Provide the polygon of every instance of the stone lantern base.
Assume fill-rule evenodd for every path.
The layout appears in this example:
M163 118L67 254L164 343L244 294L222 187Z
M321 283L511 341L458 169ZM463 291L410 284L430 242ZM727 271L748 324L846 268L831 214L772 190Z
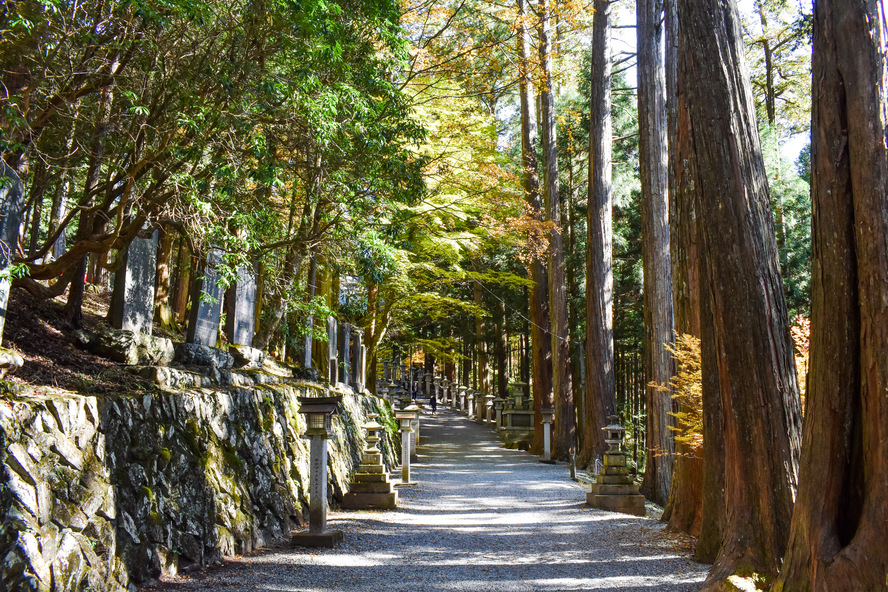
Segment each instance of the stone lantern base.
M381 453L363 451L362 461L346 494L341 505L342 509L394 509L397 504L398 493L393 490L388 474L383 466Z
M603 471L597 478L586 498L587 505L604 510L639 516L646 516L644 496L639 494L638 485L634 483L627 467L627 457L625 453L608 451L605 455Z
M332 548L338 546L343 540L343 532L340 530L328 530L321 533L314 533L308 532L298 533L292 536L291 543L295 546L317 548Z

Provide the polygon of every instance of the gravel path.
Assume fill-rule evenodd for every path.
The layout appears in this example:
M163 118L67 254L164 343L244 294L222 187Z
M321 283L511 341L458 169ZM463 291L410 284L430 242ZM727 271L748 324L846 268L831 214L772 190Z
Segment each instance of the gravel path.
M413 477L418 484L399 488L399 509L387 512L335 512L328 516L330 527L345 531L345 542L334 550L291 549L281 545L255 555L234 559L222 567L182 577L172 589L225 591L242 590L283 591L378 592L468 591L481 592L605 590L610 591L643 590L670 592L698 590L708 567L691 561L687 544L663 532L663 524L649 518L637 518L587 508L584 487L570 480L565 465L544 465L528 453L504 449L491 431L445 409L434 416L423 416L418 464L413 465Z

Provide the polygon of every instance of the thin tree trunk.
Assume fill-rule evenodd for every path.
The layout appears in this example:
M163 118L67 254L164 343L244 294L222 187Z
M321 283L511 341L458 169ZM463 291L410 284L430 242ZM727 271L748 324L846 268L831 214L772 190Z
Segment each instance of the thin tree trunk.
M505 330L505 313L504 302L497 303L496 329L495 355L497 367L497 388L495 394L499 397L504 398L508 395L507 352L507 336Z
M46 189L48 178L48 173L46 165L42 159L38 159L33 174L30 196L33 206L30 227L28 255L33 256L37 253L39 246L40 230L42 213L43 195Z
M576 448L576 417L573 399L564 261L564 252L559 192L553 71L553 58L550 37L550 18L548 0L539 0L538 9L540 18L539 35L539 51L542 68L541 101L541 126L544 181L544 201L547 220L551 223L548 258L549 268L549 281L550 325L552 344L552 384L555 414L555 422L552 454L554 458L566 459Z
M578 460L581 465L591 462L594 457L601 457L607 448L601 428L606 425L607 417L616 412L614 367L613 314L612 216L613 199L612 188L611 53L611 2L607 0L595 0L593 25L589 168L589 189L587 215L586 298L586 326L587 334L585 348L586 369L585 392L586 411L585 424L586 442Z
M192 267L191 260L191 252L187 241L184 236L180 236L179 243L179 250L177 258L177 275L175 301L174 307L176 320L179 324L184 323L187 317L187 310Z
M530 449L538 453L543 450L541 408L551 406L552 380L551 342L549 330L548 275L546 267L541 258L535 256L529 267L529 275L534 283L529 300L529 315L531 323L531 350L532 384L534 407L534 439ZM528 16L525 0L518 0L519 16L519 28L517 39L519 59L523 179L524 196L531 214L536 221L542 221L539 187L538 166L536 156L537 142L530 74L530 43L526 20Z
M884 3L860 0L817 0L814 7L812 163L813 247L811 347L799 489L787 553L775 592L826 590L884 590L888 584L888 556L885 552L885 534L888 530L888 338L888 158L886 125L888 31Z
M113 102L113 84L102 90L99 111L99 119L96 124L91 142L89 163L80 205L85 208L80 215L76 240L84 240L93 234L95 221L93 215L89 213L89 207L93 200L93 193L97 187L104 155L105 141L110 131L111 125L110 120ZM83 321L82 307L87 269L88 256L84 255L75 266L74 276L71 283L65 309L66 320L71 327L76 328L82 327ZM117 70L117 65L112 65L112 71Z
M642 194L642 241L644 280L645 374L649 383L645 385L647 408L647 456L642 491L651 500L663 506L668 502L673 468L674 445L670 430L672 405L671 391L654 388L650 384L667 386L674 372L674 363L665 346L673 340L673 318L668 205L668 162L665 101L665 76L661 43L663 0L637 0L639 150L640 174Z
M72 154L76 131L76 123L79 112L79 104L74 112L71 125L71 130L65 144L65 157L61 165L61 174L53 197L50 215L48 235L53 235L57 230L59 225L66 215L66 205L73 172L71 168L70 158L67 157ZM52 255L55 260L61 257L66 248L66 233L63 231L53 244Z
M476 349L478 358L477 369L478 367L478 385L477 390L484 395L490 392L490 380L488 362L488 355L486 351L486 324L482 316L478 315L475 318ZM477 282L473 283L473 294L474 304L478 307L483 306L483 297L481 285Z
M680 36L687 49L678 55L687 73L687 99L697 163L696 207L704 281L702 288L711 305L712 335L704 327L701 348L704 366L709 355L717 364L724 426L725 468L725 519L720 552L702 590L723 590L730 576L755 574L766 580L776 577L786 544L794 497L800 440L800 405L765 171L762 158L736 5L732 2L713 6L692 0L678 0Z
M157 252L156 267L156 284L155 289L154 312L155 321L167 330L174 327L172 308L170 304L172 269L172 254L175 235L170 227L165 226L160 229L161 234Z

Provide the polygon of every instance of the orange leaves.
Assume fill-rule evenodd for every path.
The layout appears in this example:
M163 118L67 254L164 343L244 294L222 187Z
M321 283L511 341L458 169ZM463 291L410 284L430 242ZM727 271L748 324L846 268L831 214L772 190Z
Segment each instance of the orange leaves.
M802 409L804 412L804 404L806 392L806 383L809 360L810 336L810 320L802 315L798 313L793 319L793 323L790 328L792 338L794 345L794 355L799 385L799 390L802 400Z

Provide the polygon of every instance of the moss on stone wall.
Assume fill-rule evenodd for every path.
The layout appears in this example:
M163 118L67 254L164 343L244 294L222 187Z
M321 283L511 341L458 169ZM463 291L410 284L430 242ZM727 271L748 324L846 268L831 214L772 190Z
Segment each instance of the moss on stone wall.
M3 465L0 498L0 590L115 590L193 565L206 565L227 556L257 549L302 523L306 515L309 468L304 419L298 412L297 396L324 396L328 392L318 384L280 380L274 384L221 388L195 388L177 392L161 390L98 398L64 392L45 394L15 392L0 404L0 461ZM390 406L378 398L344 392L342 413L334 420L334 436L329 442L331 502L340 501L364 444L363 424L370 413L377 413L385 426L394 427ZM388 433L381 444L389 468L396 464L397 432Z

